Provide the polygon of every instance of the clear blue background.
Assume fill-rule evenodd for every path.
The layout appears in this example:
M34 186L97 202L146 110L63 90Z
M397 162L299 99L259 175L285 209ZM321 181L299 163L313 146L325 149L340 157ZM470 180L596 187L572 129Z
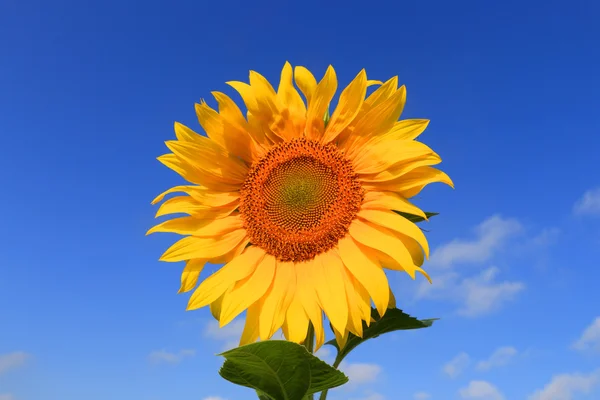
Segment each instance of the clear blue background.
M12 394L16 400L117 400L202 399L212 395L232 400L253 398L252 393L221 380L217 374L223 342L206 336L209 311L184 312L188 295L176 295L182 266L156 261L175 238L167 235L143 236L154 222L151 198L181 180L154 159L167 151L162 141L173 139L174 120L199 129L192 104L218 90L233 94L224 81L247 79L249 69L257 70L276 83L285 60L308 67L320 78L329 63L336 68L341 85L347 84L363 66L371 79L385 80L395 75L408 87L408 102L403 117L433 120L422 139L444 157L442 167L456 182L456 191L439 185L424 190L418 204L443 213L427 226L433 249L455 239L477 240L473 228L494 214L518 220L524 230L485 260L467 268L453 267L461 277L477 274L495 264L502 272L498 279L522 282L526 287L513 300L483 316L467 318L454 312L459 305L450 298L415 300L405 275L392 278L407 311L422 317L444 317L431 330L394 335L363 346L350 361L381 365L378 381L335 393L334 399L365 398L371 390L388 399L410 399L417 390L431 393L433 399L455 399L471 379L494 383L507 399L525 399L560 373L590 373L600 366L600 357L573 351L569 346L600 313L599 270L600 218L573 216L573 205L586 191L600 185L600 77L600 6L595 1L421 1L250 2L246 1L46 1L4 0L0 5L0 190L0 355L21 351L31 354L25 365L0 374L0 394ZM520 354L507 366L484 373L469 369L455 380L443 375L442 366L463 350L479 361L503 345L515 346ZM148 354L161 348L173 353L194 348L197 354L173 365L149 363ZM547 229L560 233L546 246L520 246ZM443 273L432 267L432 279Z

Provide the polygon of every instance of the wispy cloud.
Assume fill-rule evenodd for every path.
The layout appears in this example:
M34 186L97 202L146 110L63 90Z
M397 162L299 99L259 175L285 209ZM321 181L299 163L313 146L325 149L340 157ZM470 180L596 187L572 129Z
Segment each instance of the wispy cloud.
M459 393L462 399L470 399L493 400L504 400L504 397L496 387L490 383L486 381L471 381L466 388L460 389Z
M348 376L350 385L361 385L366 383L370 383L376 381L382 370L381 366L376 364L362 363L344 363L344 362L340 365L340 369Z
M597 317L592 323L592 324L585 329L579 339L574 343L573 342L572 348L582 351L589 351L600 352L600 317Z
M464 352L462 352L455 357L444 365L442 369L445 374L452 378L456 378L469 366L470 362L470 358L468 354Z
M600 382L600 368L588 374L575 373L571 374L563 374L554 376L548 384L542 389L537 391L530 396L527 400L573 400L576 394L591 394Z
M228 400L224 398L223 397L215 396L214 396L208 396L210 397L206 397L201 400Z
M0 394L0 400L15 400L15 397L11 394Z
M475 229L476 237L473 239L456 239L446 244L439 247L431 254L430 266L449 267L456 264L479 263L487 261L493 256L495 252L501 249L507 240L509 238L522 231L522 225L515 219L508 219L495 215L485 220Z
M476 368L483 371L502 366L506 365L517 355L518 351L514 347L507 346L496 349L487 360L482 360L477 364Z
M500 271L497 267L490 267L479 274L468 278L461 278L457 272L450 272L436 276L432 285L424 281L417 289L416 296L419 300L425 298L450 300L459 305L458 314L468 317L475 317L487 314L501 308L505 303L514 299L518 293L525 289L524 282L514 281L497 281L496 279Z
M18 351L14 352L0 355L0 375L11 370L22 366L26 364L26 362L32 357L28 353L22 351Z
M385 400L386 398L385 396L379 393L375 392L367 394L363 397L349 399L352 400Z
M169 364L177 364L181 362L185 358L194 356L196 352L192 349L183 349L175 353L164 350L160 350L154 351L149 354L148 359L151 363L156 364L166 363Z
M574 204L573 211L576 215L589 215L600 216L600 188L597 188L586 191L582 197Z
M431 396L429 393L425 392L418 392L413 395L413 399L416 400L428 400L432 397Z
M215 320L211 320L207 323L204 335L209 338L223 342L223 350L227 350L238 347L240 338L244 329L245 319L238 319L233 321L221 328L219 328L219 323Z

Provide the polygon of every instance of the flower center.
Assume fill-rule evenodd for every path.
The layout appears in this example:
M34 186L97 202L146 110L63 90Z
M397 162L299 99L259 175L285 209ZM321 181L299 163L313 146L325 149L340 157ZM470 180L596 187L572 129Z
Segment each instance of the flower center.
M359 210L363 199L363 190L350 163L333 144L323 145L313 140L301 138L281 143L275 146L261 159L253 164L241 189L239 210L244 220L244 226L252 244L260 247L281 261L301 262L309 260L333 247L347 234L349 226Z

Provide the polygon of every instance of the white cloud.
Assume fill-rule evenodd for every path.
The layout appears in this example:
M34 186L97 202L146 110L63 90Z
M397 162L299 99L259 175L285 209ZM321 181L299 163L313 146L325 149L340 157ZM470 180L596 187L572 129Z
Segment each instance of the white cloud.
M195 355L195 350L191 349L183 349L176 353L169 352L165 350L159 350L151 352L147 359L154 364L166 363L171 364L176 364L180 363L183 359L187 357L191 357Z
M339 368L348 376L349 380L349 384L354 385L358 385L372 382L376 381L382 369L379 365L375 364L361 363L342 363Z
M464 279L460 286L464 301L463 306L459 311L460 314L471 317L478 316L494 311L499 308L506 302L511 300L526 286L521 282L493 282L499 272L498 268L492 267L485 270L478 276L471 278Z
M10 370L23 366L31 356L29 354L22 351L15 352L0 355L0 374L4 373Z
M349 399L352 400L385 400L385 396L379 393L374 392L365 396L365 397Z
M451 378L455 378L461 374L470 364L470 358L468 354L464 352L462 352L455 357L443 366L443 372Z
M574 349L582 351L593 351L600 352L600 317L597 317L592 323L592 324L585 329L581 336L572 346Z
M522 230L521 224L515 219L506 219L499 216L495 215L482 222L476 229L476 238L472 240L457 239L439 247L432 253L429 265L433 266L448 267L458 263L480 263L489 260L497 250L501 249L508 238L518 233Z
M588 374L582 374L578 373L570 374L563 374L554 376L550 382L542 389L537 391L528 398L530 400L573 400L576 393L586 394L590 394L600 382L600 368Z
M15 397L11 394L0 394L0 400L15 400Z
M490 267L479 274L468 278L461 278L455 271L435 276L432 284L423 281L416 291L416 298L443 299L453 301L459 305L458 314L468 317L477 317L495 311L507 302L515 298L526 286L521 282L511 281L496 282L496 278L499 272L498 268Z
M459 393L462 399L470 399L493 400L503 400L504 397L495 386L485 381L471 381L468 386L460 390Z
M322 360L328 363L333 363L334 359L335 358L330 346L323 346L314 354Z
M501 347L495 350L487 360L483 360L478 363L476 368L483 371L488 370L495 367L503 366L509 363L512 358L517 355L517 351L514 347L507 346Z
M589 190L584 193L583 197L578 200L575 204L573 210L576 215L600 215L600 188L594 188L596 189Z
M244 329L245 319L238 319L233 321L221 328L219 328L219 323L215 320L210 320L207 325L204 334L207 337L224 342L223 347L223 351L238 347L240 338Z
M429 393L425 392L418 392L413 395L413 399L416 400L428 400L432 397L431 396Z
M211 396L203 398L203 400L227 400L227 399L217 396Z

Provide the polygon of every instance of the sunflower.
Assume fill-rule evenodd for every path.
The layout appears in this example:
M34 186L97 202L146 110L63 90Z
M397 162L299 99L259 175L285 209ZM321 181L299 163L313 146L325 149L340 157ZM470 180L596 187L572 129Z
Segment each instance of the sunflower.
M196 105L197 117L207 136L200 135L183 125L175 122L176 140L165 142L171 153L158 157L159 161L182 176L190 185L176 186L159 195L152 204L160 203L169 193L182 193L163 202L156 215L186 214L155 225L147 232L169 232L185 235L162 255L161 260L169 262L186 261L179 292L186 292L195 288L206 263L225 265L200 283L189 300L188 310L208 306L222 327L246 310L246 322L239 345L268 339L281 328L287 340L299 343L305 341L310 322L314 328L317 350L324 342L323 313L328 319L341 346L350 333L362 337L364 321L370 324L372 302L381 315L396 305L384 269L407 272L414 280L417 271L430 279L421 267L430 250L423 231L402 215L427 216L408 200L432 182L453 183L446 174L431 166L442 162L437 153L416 139L426 128L429 121L421 119L398 120L405 104L406 91L395 76L386 82L368 80L363 69L340 94L337 106L329 118L329 106L337 89L336 73L330 65L320 82L304 67L295 67L285 63L277 90L259 73L250 71L249 84L237 81L227 82L241 95L247 110L246 116L229 96L220 92L211 92L218 104L218 112L202 101ZM367 87L378 86L367 98ZM295 88L294 80L306 102Z

